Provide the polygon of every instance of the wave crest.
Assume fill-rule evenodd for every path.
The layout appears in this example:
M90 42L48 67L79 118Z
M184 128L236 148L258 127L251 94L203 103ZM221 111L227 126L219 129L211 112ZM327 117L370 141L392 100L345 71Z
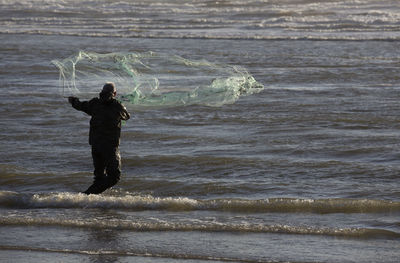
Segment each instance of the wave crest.
M106 229L120 229L134 231L146 232L157 231L177 231L184 232L191 231L214 232L228 232L259 233L294 234L299 235L314 235L339 236L353 238L400 238L400 234L389 230L364 228L338 228L324 227L296 226L276 224L272 225L245 223L239 224L224 222L185 222L139 222L128 220L113 219L103 220L99 220L93 219L89 220L57 218L25 217L24 218L11 216L12 217L0 217L0 225L25 225L75 227L81 228Z
M136 211L149 210L196 211L194 210L204 211L208 210L213 211L217 211L253 213L268 213L272 212L279 213L317 213L321 214L328 213L377 213L400 212L400 202L383 200L355 199L308 199L286 198L271 198L258 200L236 199L221 199L199 200L186 197L156 197L149 195L138 195L126 194L121 196L97 195L89 195L70 193L53 193L33 194L21 193L6 191L0 191L0 207L25 208L86 208L123 209Z

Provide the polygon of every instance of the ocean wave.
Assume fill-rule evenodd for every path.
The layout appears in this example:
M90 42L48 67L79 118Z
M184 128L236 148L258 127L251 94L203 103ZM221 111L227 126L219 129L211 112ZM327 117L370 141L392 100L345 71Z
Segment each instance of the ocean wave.
M101 195L86 195L78 193L50 193L32 194L7 191L0 191L0 207L17 208L89 208L112 209L123 209L136 211L151 210L192 211L215 211L245 213L315 213L319 214L332 213L383 213L400 212L400 202L396 201L360 199L309 199L287 198L271 198L258 200L236 199L219 199L201 200L184 197L156 197L149 195L140 195L126 194L121 196Z
M379 5L372 0L358 1L347 1L341 0L332 2L320 1L302 1L295 3L243 0L235 2L229 1L186 1L183 5L179 2L154 0L148 2L91 0L81 4L71 0L59 1L46 0L38 4L32 0L16 1L4 0L0 2L3 17L0 21L0 33L38 34L116 37L197 38L222 39L316 39L320 40L329 39L363 40L370 39L391 40L400 38L398 27L399 16L398 7L391 1L380 1Z
M93 256L91 255L111 256L134 257L153 258L187 260L196 260L216 262L231 262L254 263L279 263L280 261L272 260L274 261L245 258L222 257L206 255L186 253L170 252L150 252L147 248L145 251L137 250L133 251L133 250L128 251L122 250L107 250L103 249L97 250L79 250L67 249L45 248L37 247L15 246L8 246L0 245L0 250L17 251L43 252L48 253L76 254L81 255L86 255ZM283 261L286 263L302 263L299 261Z
M22 217L12 216L0 216L0 225L19 226L54 226L93 229L111 229L126 230L140 232L185 232L192 231L209 232L252 233L269 233L284 234L307 235L317 235L367 239L372 238L400 238L400 233L388 230L376 228L357 228L353 227L345 228L307 226L298 226L278 224L256 224L247 222L239 223L195 221L189 222L170 222L166 221L158 222L153 222L147 221L141 222L128 220L112 219L67 219L63 217L34 217L26 216Z
M369 41L380 41L395 42L400 41L400 34L396 32L389 33L387 32L382 32L366 34L353 32L353 34L346 34L342 32L335 34L327 32L326 34L319 34L319 32L312 32L306 33L274 35L267 34L265 35L256 33L254 34L230 34L232 35L219 34L221 35L208 33L202 34L196 34L189 32L155 32L136 32L132 31L120 32L116 31L112 32L91 31L85 32L62 31L43 29L31 29L27 30L21 29L11 29L0 29L0 34L13 34L36 35L63 36L82 37L105 38L103 37L130 38L166 39L192 39L215 40L242 40L265 41L352 41L356 42Z

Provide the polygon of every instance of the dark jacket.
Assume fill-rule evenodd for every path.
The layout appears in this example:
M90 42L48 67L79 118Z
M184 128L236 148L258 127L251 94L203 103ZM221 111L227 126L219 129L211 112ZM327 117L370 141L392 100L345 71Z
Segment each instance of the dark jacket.
M130 115L124 106L109 94L100 93L99 98L94 98L89 101L79 101L79 99L74 97L70 100L73 108L86 113L91 116L90 124L89 143L90 145L103 146L109 146L118 147L120 142L121 125L121 121L130 119Z

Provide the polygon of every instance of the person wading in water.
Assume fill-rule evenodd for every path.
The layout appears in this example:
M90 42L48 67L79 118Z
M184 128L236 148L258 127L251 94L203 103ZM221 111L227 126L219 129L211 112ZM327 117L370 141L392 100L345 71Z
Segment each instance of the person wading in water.
M92 148L92 154L94 169L94 183L83 193L88 194L99 194L113 186L119 181L121 172L121 159L119 150L121 127L121 121L130 119L130 115L121 103L115 99L116 93L116 89L114 83L106 83L99 95L99 98L94 98L89 101L81 101L76 97L68 97L69 103L77 110L82 111L91 116L89 138L89 143Z

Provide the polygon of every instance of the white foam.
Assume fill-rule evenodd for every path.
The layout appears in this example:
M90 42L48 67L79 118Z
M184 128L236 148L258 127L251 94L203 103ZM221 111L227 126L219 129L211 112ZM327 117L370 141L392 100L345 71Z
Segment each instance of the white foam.
M317 199L277 198L262 199L258 200L236 199L222 199L198 200L186 197L156 197L149 195L138 195L126 194L122 196L96 195L88 195L77 193L56 193L34 194L20 193L5 191L0 191L0 206L6 207L47 208L88 208L111 209L123 209L136 211L149 210L162 210L183 211L204 210L260 213L271 212L290 213L294 212L313 213L362 213L395 212L400 211L400 202L392 201L378 200L338 199Z
M242 0L235 4L222 2L217 5L210 5L192 0L182 4L178 2L168 2L160 0L154 0L145 5L139 2L129 1L121 1L117 3L99 0L87 1L83 4L72 0L57 1L53 0L41 1L40 5L34 0L14 1L8 0L1 0L2 10L7 10L10 17L5 17L0 23L0 33L48 34L53 35L70 35L116 37L152 37L185 38L246 39L353 39L359 40L368 39L400 39L398 27L399 15L399 6L390 1L381 1L378 6L374 1L369 0L359 1L302 1L298 3L273 2L267 1L260 3L258 1ZM86 18L81 18L84 13ZM141 14L136 16L131 14ZM366 34L356 34L361 32Z
M132 231L148 232L159 231L174 231L183 232L190 231L213 232L226 232L257 233L277 233L282 234L313 235L339 236L357 238L374 238L385 237L400 238L400 233L382 229L356 228L335 228L327 227L305 226L286 225L276 224L273 225L248 223L211 222L203 221L180 222L162 221L158 222L146 221L141 222L135 221L115 219L74 219L43 217L34 217L26 216L22 217L9 215L7 216L0 216L0 224L3 225L55 226L81 228L106 229L120 229Z

